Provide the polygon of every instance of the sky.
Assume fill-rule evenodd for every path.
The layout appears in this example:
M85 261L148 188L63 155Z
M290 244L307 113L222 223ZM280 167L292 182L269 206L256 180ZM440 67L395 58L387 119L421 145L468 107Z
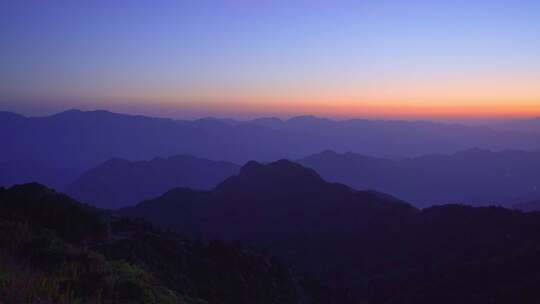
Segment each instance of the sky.
M338 1L217 1L98 1L15 1L0 1L0 109L31 115L47 114L67 109L106 109L119 112L186 118L209 116L231 117L286 116L305 114L334 117L423 118L508 118L540 116L540 0L489 1L414 1Z

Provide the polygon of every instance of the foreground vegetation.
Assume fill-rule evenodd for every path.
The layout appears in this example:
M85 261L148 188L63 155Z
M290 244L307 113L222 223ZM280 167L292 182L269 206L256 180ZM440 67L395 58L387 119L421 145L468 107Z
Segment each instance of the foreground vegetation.
M115 217L98 210L80 204L65 196L36 184L29 184L0 190L0 303L6 304L25 303L244 303L329 303L337 301L331 293L316 284L299 278L270 255L237 245L215 241L204 244L183 239L177 234L161 231L142 221Z

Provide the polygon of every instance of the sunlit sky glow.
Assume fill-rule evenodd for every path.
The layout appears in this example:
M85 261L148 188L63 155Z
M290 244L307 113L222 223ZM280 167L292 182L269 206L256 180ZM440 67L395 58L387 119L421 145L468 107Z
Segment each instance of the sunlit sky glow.
M70 108L93 109L99 108L123 112L180 117L215 116L244 117L270 115L285 116L308 114L336 117L435 118L531 117L540 115L540 1L383 1L198 1L1 1L0 9L0 109L30 114L43 114Z

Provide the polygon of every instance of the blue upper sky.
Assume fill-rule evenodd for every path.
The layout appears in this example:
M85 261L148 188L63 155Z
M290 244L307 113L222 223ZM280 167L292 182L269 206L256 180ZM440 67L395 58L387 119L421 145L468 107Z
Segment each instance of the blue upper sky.
M11 110L31 114L40 114L68 108L106 108L121 111L186 117L207 115L234 116L267 114L284 115L307 113L334 116L499 116L503 115L526 116L540 114L540 1L200 1L1 1L0 9L0 110Z

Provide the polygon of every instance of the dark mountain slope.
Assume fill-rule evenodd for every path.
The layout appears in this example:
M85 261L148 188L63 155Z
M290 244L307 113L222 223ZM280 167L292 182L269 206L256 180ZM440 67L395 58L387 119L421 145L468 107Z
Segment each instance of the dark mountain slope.
M145 217L157 224L190 232L206 238L219 238L242 241L267 248L302 271L314 275L325 283L350 290L358 303L507 303L513 299L523 303L536 303L540 296L535 286L540 274L540 263L536 257L540 252L540 214L527 213L492 207L476 208L457 205L448 205L418 210L399 200L377 192L353 190L344 185L325 182L314 171L287 161L279 161L265 166L251 161L241 169L239 175L229 178L212 191L173 190L158 198L144 202L135 207L124 209L121 213L135 217Z
M211 189L226 178L238 172L240 166L227 162L217 162L184 155L165 158L156 158L150 161L139 161L133 162L120 159L112 159L86 172L67 188L67 193L78 200L89 203L102 208L113 209L132 205L143 200L157 196L172 188L179 187L187 187L197 189Z
M38 184L29 184L0 190L0 303L29 303L64 304L71 303L180 303L185 304L224 303L350 303L345 297L322 287L315 282L297 276L272 256L250 248L216 241L205 244L184 239L173 233L165 233L143 221L112 217L100 210L82 205L64 195L57 193Z
M282 160L265 165L252 161L243 166L239 174L225 180L212 191L207 192L184 189L175 189L154 200L145 201L133 208L122 209L122 213L134 216L145 216L149 214L164 216L153 220L170 226L184 221L176 221L176 215L198 217L197 226L205 238L220 238L232 240L265 240L265 246L302 235L307 229L318 228L323 230L360 224L367 219L364 215L371 217L378 212L392 217L417 212L413 207L389 196L374 192L359 192L340 184L327 183L312 170L286 160ZM169 208L167 212L160 212L163 207ZM293 228L287 225L294 223Z
M199 237L210 239L240 240L258 246L268 248L302 270L335 283L337 288L349 280L352 275L379 262L374 249L399 235L399 225L418 211L409 205L384 194L373 192L359 192L342 185L325 182L314 171L288 161L283 160L265 165L250 161L241 169L239 175L229 178L211 192L196 192L184 189L173 190L156 199L143 202L135 207L122 210L122 214L134 217L143 217L164 226L194 233ZM363 251L372 258L370 265L355 257ZM365 251L364 245L370 243L371 250ZM339 264L335 260L337 255L341 258ZM367 232L379 230L380 234Z
M472 149L449 155L431 155L400 160L394 160L369 157L353 153L340 154L330 151L317 154L301 159L299 163L314 169L328 180L346 184L357 189L372 189L392 194L411 202L418 206L425 206L444 203L462 203L476 205L498 204L515 201L522 197L540 196L540 152L507 151L499 152L494 152L478 149Z
M52 230L61 238L70 241L81 241L91 237L99 238L106 237L107 233L104 214L98 210L88 206L80 204L65 195L36 183L14 186L8 189L0 188L0 208L2 209L1 218L5 220L22 222L27 221L29 225Z
M523 303L536 303L540 298L540 292L534 286L540 278L540 263L537 258L540 253L540 214L526 214L506 209L493 207L476 207L452 205L427 208L417 215L413 223L402 229L405 241L401 246L391 245L397 254L393 264L389 265L384 274L375 276L370 280L366 291L374 296L374 302L391 303L504 303L516 302ZM398 287L402 292L388 292Z

